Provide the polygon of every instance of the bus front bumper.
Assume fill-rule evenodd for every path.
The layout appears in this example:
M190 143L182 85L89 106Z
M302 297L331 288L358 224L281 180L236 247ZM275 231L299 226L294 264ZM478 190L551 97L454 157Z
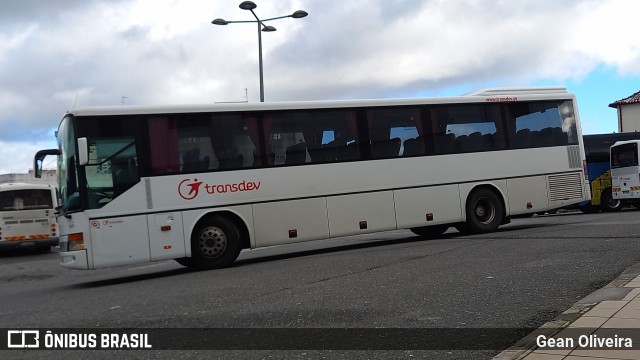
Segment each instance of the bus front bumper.
M89 269L88 265L87 252L86 250L78 250L74 251L60 252L61 258L61 265L68 268L79 269Z

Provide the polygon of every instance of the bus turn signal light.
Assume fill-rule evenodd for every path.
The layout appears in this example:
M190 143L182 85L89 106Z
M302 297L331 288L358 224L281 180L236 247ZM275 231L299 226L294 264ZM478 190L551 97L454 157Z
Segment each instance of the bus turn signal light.
M86 249L84 242L83 233L74 233L68 235L68 251L82 250Z

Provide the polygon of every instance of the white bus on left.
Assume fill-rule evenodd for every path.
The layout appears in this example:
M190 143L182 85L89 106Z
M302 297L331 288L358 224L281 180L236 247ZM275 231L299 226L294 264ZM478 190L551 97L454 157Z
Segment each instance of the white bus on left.
M55 186L47 185L16 183L0 184L0 249L33 248L43 252L48 252L52 246L58 245L58 234L56 222L55 209L57 203Z

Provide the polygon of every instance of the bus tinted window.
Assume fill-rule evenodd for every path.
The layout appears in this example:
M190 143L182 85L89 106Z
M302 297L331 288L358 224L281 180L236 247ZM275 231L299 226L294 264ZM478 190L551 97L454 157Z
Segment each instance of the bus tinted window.
M273 165L291 165L307 163L323 163L327 162L357 160L361 157L360 144L355 111L296 111L264 114L263 120L267 152L273 153L274 160Z
M504 148L504 139L501 131L502 125L502 118L499 105L475 104L471 105L458 105L434 106L430 113L435 130L436 153L443 154L454 152L462 153L469 152L499 150Z
M210 170L235 169L252 166L261 159L261 154L257 151L259 142L259 131L255 117L238 114L227 115L223 114L203 115L199 114L181 114L165 117L152 117L148 119L148 130L150 139L151 169L154 175L168 174L179 172L185 173L206 171Z
M638 145L634 143L617 146L611 149L611 168L616 168L632 166L638 166Z
M50 190L14 190L12 191L6 191L0 192L0 211L13 211L22 210L45 209L53 209L53 203L52 196Z
M578 144L577 132L572 107L569 102L562 103L538 102L530 103L515 103L508 106L511 125L514 130L511 137L511 148L518 148L573 145Z
M381 109L371 110L367 111L367 123L369 131L371 158L376 159L398 157L398 156L421 155L425 155L424 139L420 137L422 130L419 107L413 108L401 108Z
M160 175L321 163L492 151L536 147L578 144L571 101L538 101L534 102L454 104L350 108L346 109L315 109L268 111L253 111L163 114L140 116L104 117L79 121L79 134L88 138L94 155L87 170L90 187L103 192L100 188L111 187L110 157L125 157L135 174L133 183L139 181L139 176ZM131 149L117 154L109 149L113 141L131 143ZM142 150L145 160L140 162L136 159ZM140 136L143 142L135 140Z

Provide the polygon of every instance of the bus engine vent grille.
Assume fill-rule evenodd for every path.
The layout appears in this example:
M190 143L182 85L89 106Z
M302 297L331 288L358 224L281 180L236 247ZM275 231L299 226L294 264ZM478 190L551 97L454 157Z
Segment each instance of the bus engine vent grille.
M575 145L576 146L568 146L567 149L569 167L573 169L574 168L579 168L581 169L583 165L581 159L580 154L580 150L579 146Z
M579 199L583 197L582 190L582 179L580 173L572 173L574 174L551 175L548 177L549 187L549 201L560 201L574 199Z

